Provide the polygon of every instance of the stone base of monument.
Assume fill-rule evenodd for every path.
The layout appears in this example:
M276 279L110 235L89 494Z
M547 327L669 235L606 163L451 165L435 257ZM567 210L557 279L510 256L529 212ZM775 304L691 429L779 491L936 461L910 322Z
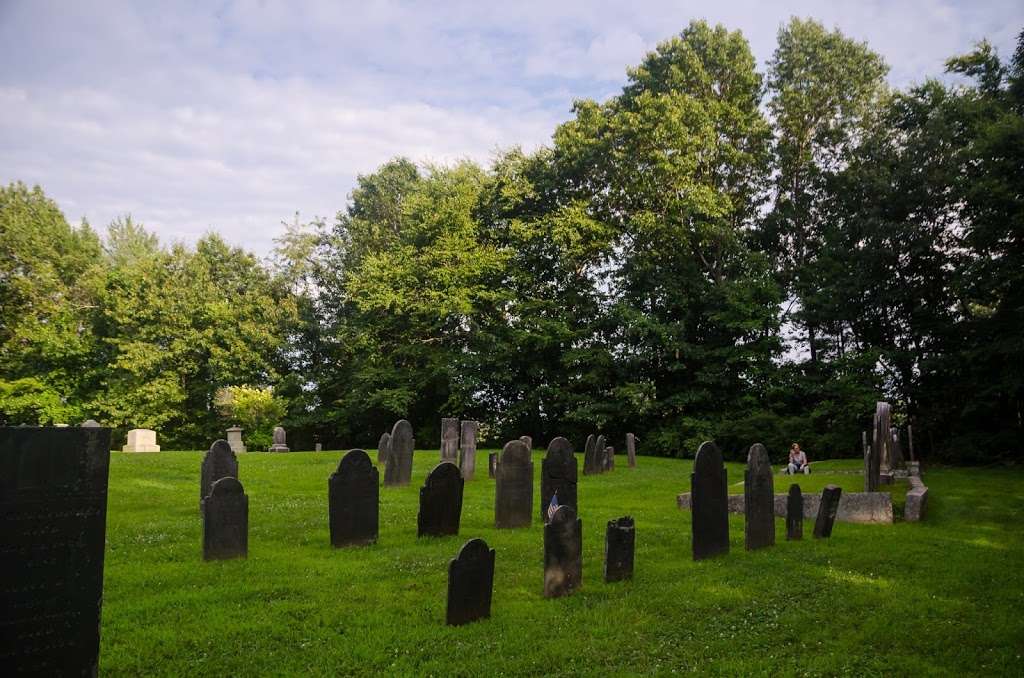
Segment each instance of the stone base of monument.
M290 448L285 445L271 445L268 450L270 452L289 452Z
M842 522L890 524L894 521L891 495L887 492L844 492L841 496L836 519ZM817 515L821 498L819 493L803 493L804 518L814 520ZM730 513L745 514L745 495L728 495L728 509ZM786 517L788 494L774 494L774 514L778 517ZM677 496L677 506L681 509L691 509L691 493L682 493Z
M137 445L124 445L122 448L122 452L142 453L151 452L159 452L161 448L157 445L135 444Z

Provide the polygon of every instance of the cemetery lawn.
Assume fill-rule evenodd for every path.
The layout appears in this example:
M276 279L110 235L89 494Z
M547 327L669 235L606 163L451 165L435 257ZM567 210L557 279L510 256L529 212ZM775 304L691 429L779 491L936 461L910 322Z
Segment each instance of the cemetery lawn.
M416 539L417 492L439 452L416 451L412 486L381 489L380 543L369 547L333 550L328 540L327 481L342 453L239 454L240 477L250 500L249 559L206 563L201 560L201 523L198 510L200 452L112 453L111 463L100 669L102 675L459 675L630 675L696 671L721 674L933 675L1022 675L1024 667L1024 470L934 468L924 474L931 493L924 523L875 526L836 523L831 541L811 540L812 523L805 522L803 542L786 542L784 521L776 520L777 546L755 552L744 551L742 516L730 516L731 554L701 563L691 560L690 513L676 508L675 495L688 490L691 461L640 457L634 470L619 455L615 472L579 478L584 545L582 589L567 599L542 598L542 528L537 516L529 529L497 530L493 527L494 483L486 477L487 451L477 453L481 475L467 484L459 537ZM462 627L445 627L447 566L465 540L479 536L497 551L492 618ZM636 575L632 582L604 584L602 574L605 522L628 513L637 519ZM775 476L776 493L785 492L793 480L815 492L830 481L851 492L862 488L858 461L823 462L810 477ZM741 491L742 465L728 464L730 492ZM542 453L534 453L536 504Z

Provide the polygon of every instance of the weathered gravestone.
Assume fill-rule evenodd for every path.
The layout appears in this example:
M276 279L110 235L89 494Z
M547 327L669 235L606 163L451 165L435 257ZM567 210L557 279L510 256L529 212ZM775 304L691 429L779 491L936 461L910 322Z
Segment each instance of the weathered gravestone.
M827 538L831 535L837 512L841 495L841 488L829 484L822 492L819 508L816 518L813 534L814 538Z
M273 429L272 445L269 447L268 451L273 452L289 452L290 450L286 443L286 434L283 427L278 426Z
M775 545L774 492L772 469L767 451L763 444L756 443L749 448L745 476L744 488L745 524L745 548L751 550Z
M216 440L204 457L201 463L200 504L200 510L203 510L204 498L210 494L214 482L225 477L239 478L239 469L236 455L226 440Z
M411 477L413 461L414 439L411 425L408 421L403 419L395 423L390 436L389 451L386 463L384 486L408 485L411 481Z
M457 462L459 443L459 418L442 418L441 429L441 438L440 461Z
M720 450L714 443L709 441L702 444L696 455L691 476L691 507L693 559L698 560L729 552L729 543L727 475Z
M441 462L429 473L420 492L420 500L417 524L418 528L417 536L441 536L458 534L462 509L464 482L458 467L452 462Z
M568 504L578 511L577 496L577 484L578 474L577 461L573 453L572 447L568 440L563 437L555 437L548 446L546 455L542 461L542 476L539 509L542 522L547 520L547 510L553 496L557 495L559 504Z
M457 557L450 561L449 567L446 621L448 625L460 625L484 618L489 618L492 598L495 552L481 539L471 539L461 548Z
M635 540L635 526L634 519L628 515L608 522L606 532L604 580L610 582L632 579L634 566Z
M488 473L490 478L495 478L498 464L498 453L489 453L488 458Z
M614 447L610 446L606 446L604 450L603 462L603 471L609 471L614 470Z
M461 421L461 427L459 460L459 464L464 480L467 481L473 480L475 473L476 439L479 424L475 421Z
M329 477L329 523L331 543L335 547L371 544L377 541L379 530L379 471L372 463L366 452L360 449L349 450L340 461L336 471Z
M244 453L247 451L242 439L242 435L243 429L237 426L234 426L226 430L227 440L231 450L236 453Z
M500 528L530 527L532 518L533 476L533 465L529 449L521 440L509 441L504 447L496 471L495 510L495 527Z
M245 494L242 484L234 477L223 477L213 483L211 493L206 497L203 515L203 560L218 560L247 557L248 531L248 498Z
M97 675L103 574L110 440L110 429L94 427L1 427L0 432L0 644L0 665L6 675Z
M532 451L532 437L524 435L520 437L520 441L524 443L528 449Z
M126 444L122 448L122 452L160 452L160 446L156 444L156 432L148 429L133 429L128 431Z
M390 433L386 432L381 435L378 443L377 454L377 461L379 465L384 465L386 464L390 448Z
M544 596L549 598L567 595L578 588L582 581L582 522L571 505L562 505L556 511L551 521L544 526Z
M893 426L892 431L892 462L893 468L905 468L905 463L899 429Z
M595 465L596 473L604 473L606 470L606 461L607 447L605 437L604 435L598 435L595 441Z
M802 492L798 484L791 484L788 492L786 518L787 540L802 540L803 528L803 497Z
M626 441L628 465L631 468L636 467L636 441L634 433L626 433Z
M873 462L873 457L872 446L868 445L867 431L862 431L862 446L864 454L864 464L863 468L864 480L864 492L870 492L877 491L878 486L877 475L873 474L872 466Z
M584 454L584 475L599 473L598 465L598 461L596 453L596 438L593 434L589 434L586 440Z
M892 463L891 406L886 402L877 402L874 420L873 451L874 465L873 474L878 475L891 473Z

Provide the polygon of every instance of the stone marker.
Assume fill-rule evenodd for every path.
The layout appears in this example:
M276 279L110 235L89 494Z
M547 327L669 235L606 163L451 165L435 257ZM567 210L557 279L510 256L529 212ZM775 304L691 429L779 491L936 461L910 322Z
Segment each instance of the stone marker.
M626 441L628 465L631 469L636 467L636 447L635 443L636 439L634 433L626 433Z
M877 482L873 483L872 464L872 446L868 445L867 431L862 431L862 445L864 462L863 466L864 484L864 491L867 492L877 491Z
M888 402L877 402L874 420L873 456L875 457L879 474L887 474L892 472L892 461L891 408Z
M366 452L360 449L349 450L340 461L336 471L329 478L329 524L331 544L335 547L371 544L377 542L379 529L379 471L372 463Z
M524 443L528 449L532 451L532 437L524 435L520 437L520 441Z
M497 469L498 461L498 453L489 453L488 458L488 473L490 478L495 478Z
M559 505L569 505L578 511L577 494L578 465L571 445L568 440L563 437L555 437L548 446L546 455L542 461L542 470L541 489L539 507L541 522L547 522L547 510L553 495L557 495Z
M423 486L420 490L420 499L417 523L418 528L417 536L435 536L458 535L463 499L464 482L459 469L454 463L446 461L438 464L428 475Z
M721 452L715 444L709 441L702 444L696 455L691 476L691 507L693 559L697 560L728 553L729 547L727 472L723 464Z
M634 519L628 515L608 522L606 532L604 580L610 582L632 579L634 564L635 540L635 528Z
M127 432L127 442L122 448L122 452L160 452L160 446L156 444L156 435L155 431L147 429L134 429Z
M841 495L841 488L829 484L822 492L819 508L816 519L813 534L814 538L827 538L831 535L838 508Z
M110 429L98 427L0 427L0 630L0 665L5 675L66 675L97 676L98 665L110 445Z
M213 483L211 494L206 497L203 515L203 558L208 561L247 557L248 529L248 499L240 482L235 477L223 477Z
M899 429L894 427L892 430L892 462L894 468L905 468L905 461L904 459Z
M460 550L458 556L449 562L448 591L446 621L448 625L460 625L484 618L489 618L492 598L495 552L481 539L470 539Z
M607 445L604 435L598 435L595 442L595 465L596 473L603 473L607 470L605 467L606 463L605 459L607 450L606 449Z
M411 477L413 461L414 440L411 424L405 419L397 421L390 435L389 452L387 459L384 482L384 486L395 486L408 485L411 481Z
M233 426L226 431L228 441L231 450L237 454L246 452L246 448L243 442L242 437L243 429L237 426Z
M614 470L614 447L610 446L606 446L604 449L604 454L603 458L604 462L603 468L605 471L609 471Z
M378 443L377 454L377 461L380 466L386 464L387 459L390 447L390 433L386 432L381 435Z
M234 452L225 440L216 440L204 457L201 463L200 506L202 511L204 498L209 495L215 481L225 477L239 478L238 463Z
M802 492L798 484L791 484L788 492L786 518L787 540L802 540L803 526L803 515L804 513Z
M81 427L88 428L99 428L100 424L96 420L92 419L88 419L81 424ZM23 424L22 426L28 426Z
M269 447L268 451L273 452L290 452L289 448L286 443L286 434L284 428L276 425L273 430L273 444Z
M459 458L459 464L464 481L472 481L475 475L476 438L479 425L477 421L461 421L461 428Z
M318 452L322 452L322 443L318 442L316 442L314 446L314 451L320 453Z
M530 527L532 518L533 476L533 465L529 448L520 440L506 442L496 469L495 512L495 527L500 528Z
M751 550L775 545L774 496L773 476L768 452L762 443L756 443L749 448L745 476L744 488L745 514L745 548Z
M584 455L584 475L588 475L598 473L596 450L596 437L591 433L586 439Z
M559 597L571 593L581 585L582 579L582 523L572 506L564 505L559 507L550 523L544 525L544 596L548 598Z
M459 437L459 418L442 418L441 429L441 439L440 460L454 463L458 460Z

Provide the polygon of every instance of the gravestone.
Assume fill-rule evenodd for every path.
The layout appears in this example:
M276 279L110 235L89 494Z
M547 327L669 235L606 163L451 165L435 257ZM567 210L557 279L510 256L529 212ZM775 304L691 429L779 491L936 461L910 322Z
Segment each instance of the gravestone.
M905 461L904 459L899 429L894 427L892 430L892 463L894 468L905 468Z
M542 473L539 509L542 522L546 522L547 516L547 510L553 495L557 495L559 505L568 504L578 511L577 496L577 484L578 474L577 461L573 453L572 447L568 440L563 437L555 437L548 446L546 455L542 461Z
M216 440L204 457L201 463L200 506L202 511L204 498L209 495L215 481L225 477L239 478L239 469L236 457L229 444L224 440Z
M609 471L614 470L614 447L610 446L606 446L604 452L604 470Z
M767 449L760 443L756 443L749 448L745 476L744 488L745 524L745 548L751 550L775 545L774 495L773 476Z
M479 424L475 421L461 421L461 427L459 460L459 464L464 480L467 481L473 480L475 473L476 439Z
M584 455L584 475L588 475L598 473L596 450L596 437L591 433L586 439Z
M631 469L636 467L636 441L634 433L626 433L626 441L628 465Z
M235 477L223 477L213 483L211 493L206 497L203 515L203 558L208 561L247 557L248 529L248 499L240 482Z
M490 478L495 478L497 469L498 461L498 453L489 453L488 458L488 473Z
M802 492L798 484L791 484L788 492L786 518L787 540L802 540L803 526L803 497Z
M448 591L446 621L448 625L460 625L484 618L489 618L492 598L495 552L481 539L470 539L460 550L458 556L449 562Z
M418 527L417 536L436 536L457 535L459 530L463 498L464 481L458 468L454 463L445 461L438 464L428 475L423 486L420 490L420 499L417 523Z
M379 465L384 465L386 463L390 447L390 433L386 432L381 435L378 443L377 454L377 461Z
M234 426L226 430L227 440L231 450L237 454L246 452L246 448L243 442L242 437L243 429L237 426Z
M578 588L582 581L582 521L578 517L572 506L562 505L557 510L551 521L544 525L544 596L548 598L557 597L569 594Z
M155 431L147 429L134 429L127 432L127 442L122 448L122 452L160 452L160 446L156 444L156 435Z
M634 520L630 515L612 520L607 523L606 535L604 581L611 582L632 579L634 564L635 542L635 525Z
M349 450L340 461L336 471L329 478L329 524L331 544L335 547L372 544L377 541L379 529L379 471L372 463L366 452L360 449Z
M273 429L273 436L272 440L273 442L268 451L273 452L290 452L289 448L286 443L286 434L283 427L278 426Z
M533 465L529 449L521 440L509 441L504 447L496 469L495 512L495 527L500 528L510 528L527 527L531 525L532 515L533 479Z
M318 452L322 452L322 445L320 442L316 442L314 446L314 451L320 453Z
M414 443L412 427L408 421L403 419L396 422L391 432L389 446L389 453L387 458L384 482L384 486L397 486L408 485L411 481L413 458Z
M440 460L454 463L458 460L459 437L459 418L442 418L441 429L441 439Z
M528 449L532 451L532 437L524 435L520 437L520 441L524 443Z
M96 420L92 419L88 419L81 424L81 427L88 428L99 428L100 424ZM22 424L23 427L28 425Z
M892 465L891 409L888 402L877 402L874 419L873 456L878 469L874 473L883 474L891 473Z
M702 444L696 455L691 476L691 510L693 559L698 560L729 552L729 544L727 474L720 451L714 443L709 441Z
M813 533L814 538L827 538L831 535L837 512L841 495L841 488L829 484L822 492L820 502Z
M110 442L110 429L97 427L0 427L0 620L0 665L6 675L97 675L99 650Z
M864 492L870 492L877 491L877 479L873 484L872 463L872 446L868 445L867 431L862 431L862 445L864 462L863 466L864 484Z
M604 473L606 469L605 467L606 449L607 445L604 435L598 435L595 441L595 465L596 473Z

